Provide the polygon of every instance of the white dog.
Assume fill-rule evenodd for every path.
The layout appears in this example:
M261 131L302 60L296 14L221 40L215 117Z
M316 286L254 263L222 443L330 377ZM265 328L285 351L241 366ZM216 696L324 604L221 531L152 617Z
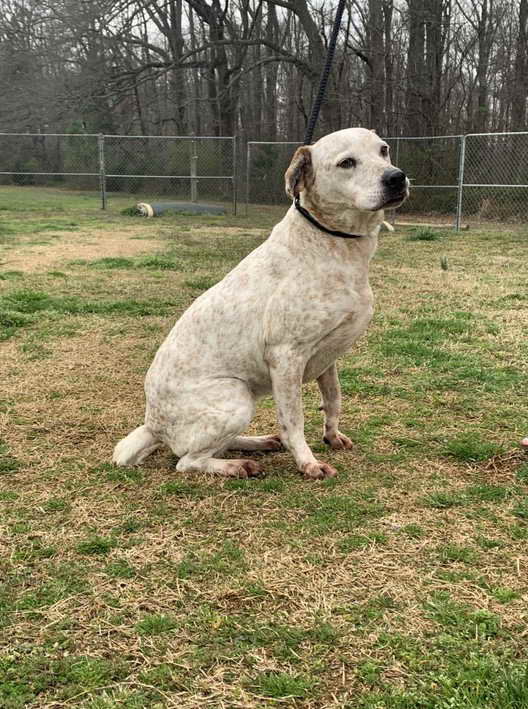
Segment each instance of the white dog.
M180 318L157 353L146 377L146 421L116 445L113 460L119 465L136 465L162 444L167 444L178 458L177 471L199 471L243 478L260 473L260 465L249 459L221 459L223 450L261 451L288 448L305 478L323 478L337 474L333 467L316 459L305 439L301 390L303 382L317 379L325 415L324 440L332 449L349 449L352 442L338 430L341 397L335 359L347 351L365 330L373 314L373 297L368 278L368 264L375 251L384 208L400 205L408 195L409 182L403 172L391 165L387 144L372 131L357 128L338 131L297 150L286 173L286 191L295 202L267 240L236 266L222 281L200 296ZM254 415L257 399L272 392L276 404L281 435L241 437Z

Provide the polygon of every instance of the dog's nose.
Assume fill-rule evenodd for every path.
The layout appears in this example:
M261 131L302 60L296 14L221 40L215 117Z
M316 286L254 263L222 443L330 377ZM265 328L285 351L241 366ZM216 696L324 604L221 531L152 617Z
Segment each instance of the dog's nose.
M386 170L385 170L382 176L382 181L384 185L388 188L393 189L404 189L406 181L406 176L404 172L397 168L391 168Z

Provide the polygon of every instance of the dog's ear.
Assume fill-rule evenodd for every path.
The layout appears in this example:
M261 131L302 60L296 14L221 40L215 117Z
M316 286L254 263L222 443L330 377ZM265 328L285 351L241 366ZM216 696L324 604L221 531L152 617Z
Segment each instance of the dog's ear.
M375 134L377 134L377 130L375 129L370 129L370 133L371 132Z
M285 185L287 195L292 199L298 196L300 192L310 187L313 183L314 179L311 155L311 149L307 146L302 146L297 149L285 174Z

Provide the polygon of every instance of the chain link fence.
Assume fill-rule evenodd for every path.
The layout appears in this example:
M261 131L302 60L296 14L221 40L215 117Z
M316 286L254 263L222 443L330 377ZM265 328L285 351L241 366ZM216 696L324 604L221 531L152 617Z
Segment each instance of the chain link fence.
M0 184L20 187L35 186L80 192L99 200L103 208L110 204L132 207L136 202L164 201L202 201L226 206L236 213L237 185L240 174L235 137L209 137L111 136L80 134L42 134L0 133ZM396 212L388 215L391 219L432 222L460 227L465 223L480 224L497 222L518 223L528 220L528 132L492 134L470 134L463 136L389 138L393 163L405 171L412 180L411 198ZM284 189L284 174L299 142L248 142L244 158L246 210L253 204L288 205Z
M195 202L199 200L219 204L231 204L236 213L236 155L234 138L195 137L124 136L104 136L104 152L106 191L110 196L114 193L125 193L137 196L137 201L149 201L156 197Z
M81 134L42 134L0 133L0 184L9 185L26 186L30 185L59 187L63 186L72 189L92 191L96 192L99 188L100 173L97 135Z
M246 170L246 214L251 204L266 204L273 205L288 204L288 199L285 193L284 175L289 165L294 152L302 144L298 142L275 142L249 141L247 145Z
M465 223L480 224L499 222L518 223L528 220L528 132L493 134L469 134L465 136L413 137L388 138L393 163L406 172L412 183L411 196L397 212L391 211L389 215L390 220L419 222L424 221L461 228ZM247 147L246 212L253 204L288 205L288 200L284 191L284 174L295 150L301 143L277 143L249 141Z
M410 197L395 214L393 209L390 215L391 219L398 221L427 219L434 222L456 224L458 187L461 153L461 136L447 136L434 138L426 137L413 138L403 137L387 139L391 149L391 158L393 163L405 172L411 181L412 187Z
M237 168L236 142L234 137L193 137L125 136L73 134L32 134L0 133L0 185L36 186L79 191L99 196L103 209L111 202L132 206L138 202L181 200L191 202L204 201L225 206L236 214L237 194Z
M463 177L460 196L461 212L465 220L479 222L493 221L498 222L525 222L528 217L528 132L497 134L468 134L464 139Z

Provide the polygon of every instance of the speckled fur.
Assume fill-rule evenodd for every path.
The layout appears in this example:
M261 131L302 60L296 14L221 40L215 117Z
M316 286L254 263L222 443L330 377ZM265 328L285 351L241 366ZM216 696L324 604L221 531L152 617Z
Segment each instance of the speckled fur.
M260 473L255 461L216 458L223 450L276 450L281 443L293 454L298 468L308 478L320 478L336 474L332 467L317 460L305 441L301 392L302 382L318 379L325 413L325 440L333 449L348 449L352 444L338 429L340 391L335 362L338 356L346 352L366 329L373 313L373 297L368 278L368 264L376 249L383 204L388 200L380 177L391 164L389 159L380 155L381 139L373 132L358 128L331 133L312 146L298 149L286 174L286 188L290 197L300 193L302 204L327 227L366 235L362 238L348 240L331 237L306 221L292 206L264 243L246 257L224 279L199 297L181 317L158 351L147 374L145 386L147 404L145 423L116 445L113 461L122 465L136 464L163 442L179 457L178 471L200 471L245 477ZM258 398L272 392L277 406L280 436L239 438L252 419ZM351 154L359 161L354 171L336 167L341 160Z

